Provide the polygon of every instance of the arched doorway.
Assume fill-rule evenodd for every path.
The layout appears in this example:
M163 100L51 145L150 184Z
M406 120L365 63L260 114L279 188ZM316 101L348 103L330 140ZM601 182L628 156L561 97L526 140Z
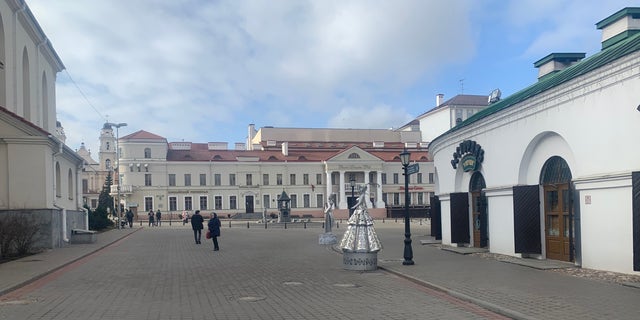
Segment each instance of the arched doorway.
M487 204L486 197L482 190L487 187L482 174L479 172L475 172L471 178L469 188L471 195L472 216L473 228L473 246L479 248L487 247L488 243L488 229Z
M574 258L572 250L573 244L573 231L574 229L572 211L572 200L570 184L572 177L568 164L565 160L557 156L553 156L546 161L541 171L540 182L543 188L544 196L545 245L546 251L546 258L551 259L565 261L573 261Z

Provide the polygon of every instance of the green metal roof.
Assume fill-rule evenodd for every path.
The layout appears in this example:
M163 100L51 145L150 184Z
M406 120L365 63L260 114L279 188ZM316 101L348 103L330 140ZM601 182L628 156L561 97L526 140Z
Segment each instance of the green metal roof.
M442 137L478 122L480 120L503 110L514 106L519 103L543 93L548 90L593 71L625 56L640 50L640 33L635 33L630 37L615 44L561 71L552 74L540 80L536 83L518 92L511 95L504 99L494 103L470 117L466 120L434 139L431 144Z

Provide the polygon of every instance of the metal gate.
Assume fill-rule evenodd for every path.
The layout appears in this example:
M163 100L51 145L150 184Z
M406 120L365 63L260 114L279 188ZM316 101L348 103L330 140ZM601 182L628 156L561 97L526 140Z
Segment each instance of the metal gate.
M469 199L468 193L451 193L451 243L470 243L469 213Z
M529 186L513 186L514 217L514 227L515 253L530 253L541 254L541 234L540 211L540 185L531 185Z
M440 200L438 196L432 196L430 199L430 206L431 228L431 236L435 237L436 240L442 240L441 212Z

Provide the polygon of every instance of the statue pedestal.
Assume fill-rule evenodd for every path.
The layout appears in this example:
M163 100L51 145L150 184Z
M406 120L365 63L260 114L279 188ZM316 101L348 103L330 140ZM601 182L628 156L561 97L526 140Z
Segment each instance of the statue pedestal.
M343 265L344 269L348 270L365 271L370 271L377 270L377 252L343 252Z
M337 243L337 239L335 235L329 232L321 234L320 233L319 240L319 244L324 245L328 245L335 244Z

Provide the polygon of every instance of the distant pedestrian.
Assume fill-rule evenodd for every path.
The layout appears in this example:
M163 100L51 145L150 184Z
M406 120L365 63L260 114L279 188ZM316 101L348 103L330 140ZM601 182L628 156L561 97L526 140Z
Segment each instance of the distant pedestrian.
M214 251L219 251L218 237L220 236L220 232L221 222L216 213L214 212L213 212L209 221L208 222L208 227L214 246Z
M192 229L194 233L195 243L197 244L201 244L201 235L203 227L203 223L204 219L203 218L200 214L200 210L196 210L194 214L191 218L191 221Z
M190 221L188 221L189 219L189 215L187 211L183 211L182 215L183 225L183 226Z
M154 214L153 210L150 210L148 214L149 227L155 226L154 225Z
M155 216L156 218L156 224L157 226L161 226L161 217L162 215L160 210L159 208L156 212Z
M130 208L126 212L125 217L126 215L126 219L130 228L132 228L133 219L134 215Z

